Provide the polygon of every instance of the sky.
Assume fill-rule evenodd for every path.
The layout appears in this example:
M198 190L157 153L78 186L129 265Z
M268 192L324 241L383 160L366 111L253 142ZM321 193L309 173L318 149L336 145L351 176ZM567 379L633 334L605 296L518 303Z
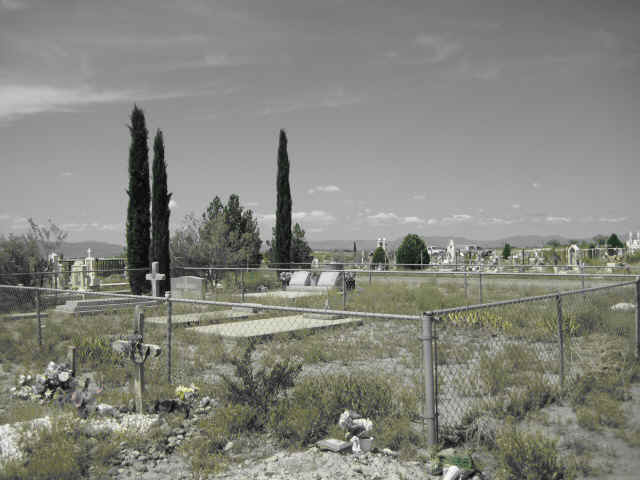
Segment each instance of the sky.
M0 0L0 234L24 233L29 216L42 225L50 219L69 233L68 241L100 240L124 245L128 178L129 118L134 102L144 110L151 144L157 128L163 130L172 203L171 228L175 231L189 212L201 213L216 194L225 200L233 193L259 217L263 241L270 238L275 209L278 132L287 130L294 215L311 240L400 238L407 233L460 236L480 240L532 234L587 238L599 233L639 231L640 139L640 2L607 0L526 1L396 0L126 0Z

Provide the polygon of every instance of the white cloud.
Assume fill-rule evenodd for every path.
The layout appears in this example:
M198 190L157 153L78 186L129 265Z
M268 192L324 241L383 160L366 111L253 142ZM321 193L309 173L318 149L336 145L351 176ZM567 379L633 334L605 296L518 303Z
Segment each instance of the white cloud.
M428 225L435 225L439 223L438 219L433 218L429 218L427 222Z
M168 204L170 210L174 210L178 205L177 201L172 198L169 202L169 206Z
M121 90L96 90L88 86L66 88L44 85L0 85L0 120L20 116L52 111L68 111L94 104L100 104L130 101L155 100L163 100L205 94L205 91L172 91L161 93Z
M539 189L541 186L541 184L536 182L534 182L533 181L532 186L535 189Z
M328 193L338 192L342 190L338 186L334 185L327 185L325 186L318 186L311 188L306 192L311 195L317 192Z
M605 217L601 217L597 220L600 222L609 223L619 223L628 220L628 217L619 217L611 218Z
M380 212L373 215L367 215L366 217L367 223L373 226L380 226L396 224L424 224L425 220L415 216L410 216L402 217L392 212Z
M6 214L0 214L0 221L3 221L8 220L12 217L10 215Z
M68 223L61 226L62 230L70 232L98 231L115 231L119 230L123 228L123 224L102 224L95 222L90 223Z
M548 216L544 218L547 223L559 224L560 223L570 223L571 221L572 220L568 217L564 217Z
M512 203L512 208L516 209L520 209L521 205L516 203L514 203L513 205Z
M470 215L466 214L454 214L454 215L442 218L441 221L442 224L463 223L471 221L474 218Z
M415 39L415 44L424 49L428 56L425 60L430 63L438 63L446 60L461 49L461 45L447 40L441 36L435 35L419 34Z
M338 88L324 93L313 93L297 99L286 99L274 102L268 105L262 110L261 115L267 115L289 113L301 110L321 108L326 108L333 109L358 104L363 101L363 97L346 91L342 88Z
M1 0L0 2L3 7L8 10L20 10L28 8L28 6L26 2L19 0Z
M71 172L63 172L59 175L62 177L68 177L73 176L73 173Z
M413 200L418 200L418 201L427 199L425 194L414 194L412 197Z
M336 218L331 213L321 210L314 210L310 211L301 211L292 213L292 221L301 223L304 226L308 226L310 232L312 228L318 228L325 227L336 222ZM270 227L275 221L275 213L269 214L258 214L257 216L260 221L270 228Z
M96 91L88 87L75 88L62 88L47 86L35 86L5 85L0 87L0 119L55 110L61 110L90 104L103 103L108 103L127 100L132 98L132 93L123 91Z

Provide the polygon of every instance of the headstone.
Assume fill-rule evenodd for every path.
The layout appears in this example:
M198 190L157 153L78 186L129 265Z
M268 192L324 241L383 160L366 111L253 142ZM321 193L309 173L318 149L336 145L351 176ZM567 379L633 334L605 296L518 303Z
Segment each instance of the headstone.
M580 248L575 244L573 244L568 247L567 253L568 265L572 267L577 267L578 265L578 257L580 250Z
M71 268L71 285L72 289L79 290L87 290L86 285L86 268L84 260L75 260Z
M97 259L91 256L91 249L89 248L87 252L87 256L84 262L86 275L85 276L85 289L90 289L97 290L99 287L99 279L97 273Z
M155 261L152 264L152 270L150 274L146 274L145 278L151 282L152 288L152 297L158 297L160 293L159 287L159 283L166 278L166 274L159 273L159 262Z
M311 285L310 284L310 280L311 274L307 271L294 271L289 282L289 287L307 286Z
M339 271L325 271L320 274L317 285L319 287L327 287L331 288L342 285L342 278L343 272Z
M171 291L173 295L182 296L186 294L201 296L205 286L205 283L203 278L195 276L184 276L180 277L171 277Z

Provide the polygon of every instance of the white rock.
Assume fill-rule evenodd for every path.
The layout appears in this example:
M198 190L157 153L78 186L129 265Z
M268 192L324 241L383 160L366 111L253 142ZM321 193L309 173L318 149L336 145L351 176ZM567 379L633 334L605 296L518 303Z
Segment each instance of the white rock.
M636 307L636 305L631 303L625 302L621 302L610 307L611 311L617 311L626 312L635 311Z
M60 382L64 383L68 381L69 380L71 376L70 372L66 371L62 371L62 372L58 374L58 378Z
M443 480L455 480L459 479L461 472L461 470L456 466L451 466L446 469L446 473L444 475Z

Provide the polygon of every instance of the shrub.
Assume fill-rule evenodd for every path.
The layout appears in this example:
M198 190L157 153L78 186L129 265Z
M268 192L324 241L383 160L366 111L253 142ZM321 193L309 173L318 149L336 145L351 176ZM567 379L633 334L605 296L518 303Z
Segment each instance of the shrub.
M556 442L545 438L538 432L532 434L520 432L511 421L500 431L496 439L497 455L500 466L497 478L504 480L515 480L564 479L569 478L567 470L558 457L557 453Z
M21 460L12 460L6 463L0 471L0 480L16 480L21 479L48 480L74 478L84 478L88 472L89 466L95 466L98 472L107 470L109 461L118 454L119 449L116 440L109 434L102 434L97 438L89 436L73 418L66 418L53 419L50 429L45 427L35 430L31 434L21 436L21 450L25 453Z
M299 446L311 444L326 436L337 422L341 413L346 409L355 410L364 417L370 418L374 423L377 434L381 436L381 440L398 447L416 439L409 431L409 412L416 412L417 399L411 393L380 376L372 375L332 375L326 376L305 378L293 389L288 399L272 412L270 424L277 436L286 444Z
M276 362L270 370L263 368L254 373L251 358L255 349L256 341L251 338L241 358L233 357L225 357L226 361L235 367L235 374L238 380L234 380L225 375L221 375L226 390L225 395L227 400L232 404L248 405L256 411L253 423L249 425L251 429L261 429L268 418L269 410L276 405L279 396L294 385L295 380L302 370L302 363L290 363L288 359L283 362Z
M385 265L389 262L387 262L387 258L385 250L381 247L377 247L374 252L373 254L372 261L372 267L375 267L374 268L378 265Z
M411 264L410 266L406 266L405 268L414 269L420 268L420 266L415 264L429 264L430 260L426 245L422 238L415 234L407 234L404 238L401 244L396 251L396 260L397 264Z

